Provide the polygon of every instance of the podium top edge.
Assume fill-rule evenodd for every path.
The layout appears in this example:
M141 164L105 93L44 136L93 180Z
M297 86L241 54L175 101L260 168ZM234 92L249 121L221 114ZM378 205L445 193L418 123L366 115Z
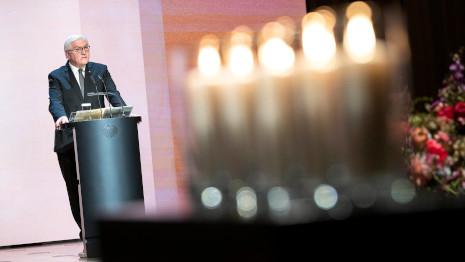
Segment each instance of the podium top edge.
M130 119L137 122L141 122L141 116L131 116L127 117L121 117L107 118L95 119L82 121L66 123L61 124L62 129L66 130L67 129L71 129L77 125L82 124L80 123L85 123L97 121L103 121L113 119Z

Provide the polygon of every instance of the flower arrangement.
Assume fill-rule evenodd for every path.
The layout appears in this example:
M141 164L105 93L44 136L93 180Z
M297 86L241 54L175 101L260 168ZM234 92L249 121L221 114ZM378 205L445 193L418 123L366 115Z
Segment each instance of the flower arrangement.
M406 144L403 150L405 156L409 178L417 188L426 188L435 192L443 192L447 194L460 195L465 193L465 90L464 67L462 63L465 48L463 47L452 55L452 63L449 67L449 71L443 81L443 86L438 92L438 100L426 97L415 99L408 117L408 127L406 131Z

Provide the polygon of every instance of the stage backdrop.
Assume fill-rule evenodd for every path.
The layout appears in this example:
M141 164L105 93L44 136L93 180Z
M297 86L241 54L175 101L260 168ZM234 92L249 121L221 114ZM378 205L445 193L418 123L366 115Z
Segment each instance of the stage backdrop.
M48 73L66 63L63 47L64 39L70 34L84 34L88 36L91 51L90 60L107 64L119 90L127 103L134 106L134 113L142 115L142 121L139 125L139 134L146 209L150 212L181 211L189 208L189 196L186 185L187 181L184 170L182 140L184 118L182 101L183 89L180 78L192 59L186 58L197 45L197 41L207 33L222 35L241 25L246 25L257 31L265 24L281 16L290 16L299 19L306 13L305 0L240 0L236 1L218 0L135 0L113 1L76 0L72 1L49 0L34 4L25 0L0 0L0 47L2 51L0 62L0 144L0 247L6 246L64 240L78 238L78 228L72 218L65 186L53 148L54 122L48 111Z

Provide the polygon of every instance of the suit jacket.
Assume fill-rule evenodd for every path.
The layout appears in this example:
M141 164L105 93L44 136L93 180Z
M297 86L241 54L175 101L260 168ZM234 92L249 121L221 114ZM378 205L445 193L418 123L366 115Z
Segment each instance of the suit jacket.
M84 97L82 96L80 87L69 65L69 60L65 65L53 71L48 75L49 85L49 111L53 117L55 123L60 117L65 116L69 118L71 113L81 110L81 103L91 103L92 109L97 109L104 106L104 96L86 96L90 92L105 92L104 82L108 92L114 94L107 97L112 106L126 106L126 104L120 95L106 65L90 62L88 62L85 72L85 88ZM73 147L73 134L72 130L55 130L55 135L54 152L63 152ZM100 80L99 76L103 79L104 83ZM95 82L93 82L90 76L92 76Z

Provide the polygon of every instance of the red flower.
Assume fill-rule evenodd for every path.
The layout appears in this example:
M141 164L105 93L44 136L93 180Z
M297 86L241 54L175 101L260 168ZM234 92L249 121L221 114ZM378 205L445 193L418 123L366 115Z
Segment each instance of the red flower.
M442 145L435 140L433 139L429 139L426 144L427 148L427 152L431 154L436 155L439 157L439 163L443 163L448 154L448 153L442 146Z
M454 110L456 115L458 116L456 117L465 117L465 102L458 102L455 106Z
M437 113L436 117L445 117L447 119L446 122L447 123L449 119L453 120L454 118L454 107L450 106L445 106Z

